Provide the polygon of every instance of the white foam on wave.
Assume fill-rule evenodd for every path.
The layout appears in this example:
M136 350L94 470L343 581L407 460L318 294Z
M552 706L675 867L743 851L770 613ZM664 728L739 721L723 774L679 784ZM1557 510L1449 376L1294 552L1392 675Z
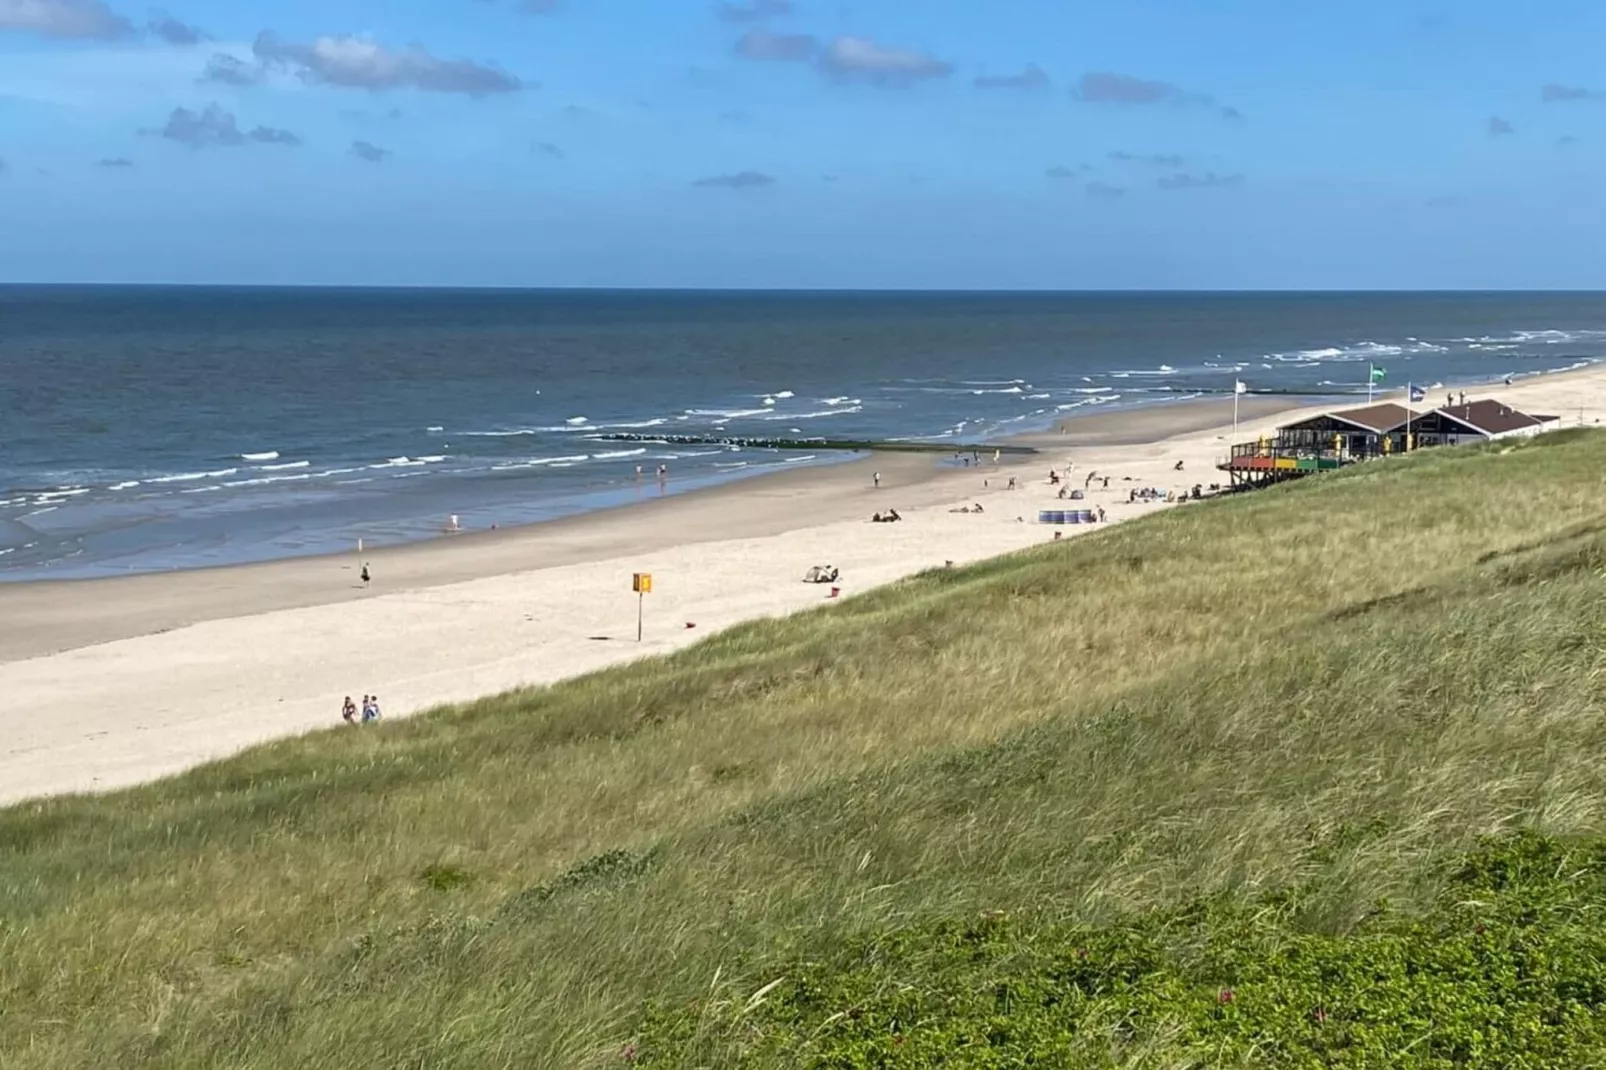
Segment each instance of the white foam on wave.
M299 473L289 475L260 477L242 480L223 482L222 487L233 488L264 485L284 482L304 480L312 478L311 473Z
M723 421L768 415L770 410L766 408L759 409L737 410L721 410L689 409L684 412L687 417L703 417Z
M587 417L583 416L577 416L566 419L565 423L570 426L578 426L583 425L589 422Z
M290 462L282 464L271 464L258 466L258 470L263 471L275 471L305 468L309 467L312 462L305 460Z
M129 481L125 481L110 485L107 489L113 491L126 490L140 485L140 480L133 480Z
M631 449L602 452L590 455L591 460L610 460L638 456L646 453L646 447Z
M253 462L268 461L277 460L280 456L279 451L267 451L256 453L244 453L240 455L240 459Z
M426 428L426 432L431 432L431 433L444 431L444 426L431 426Z
M1031 400L1037 400L1048 399L1052 397L1052 394L1048 393L1035 393L1026 396Z
M1010 386L1012 387L993 389L973 389L968 392L973 395L1002 394L1019 395L1025 392L1022 386Z
M663 425L668 421L664 418L656 418L644 421L609 423L610 424L597 425L602 429L617 430L644 429Z
M214 471L188 473L184 473L148 479L146 482L154 484L161 484L193 481L211 478L223 478L238 473L238 468L228 468Z
M34 510L22 515L23 519L36 516L44 515L57 510L60 506L51 505L46 507Z
M824 404L833 406L850 405L857 406L862 404L862 399L848 397L845 396L822 398Z
M850 415L862 411L862 406L851 406L853 407L837 408L801 413L777 413L765 417L766 422L807 420L832 417L842 415Z
M391 458L381 464L367 465L367 469L379 469L413 467L423 466L426 462L421 459L413 459L406 456Z
M570 466L574 464L590 460L590 454L582 454L571 456L548 458L539 458L493 466L491 470L498 471L546 466Z

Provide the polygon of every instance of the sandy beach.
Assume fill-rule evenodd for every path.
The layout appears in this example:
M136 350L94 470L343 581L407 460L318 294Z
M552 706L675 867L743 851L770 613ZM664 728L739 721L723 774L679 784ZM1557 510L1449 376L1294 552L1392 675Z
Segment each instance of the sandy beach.
M534 526L463 534L369 553L374 582L363 588L354 554L119 579L0 585L0 800L119 787L163 776L263 741L317 728L338 728L341 698L377 692L388 718L521 686L538 685L684 646L741 621L830 604L826 588L800 582L810 565L836 565L844 598L951 560L961 564L1053 540L1056 529L1034 523L1038 510L1059 503L1047 473L1071 466L1070 484L1079 489L1090 471L1111 477L1108 489L1096 484L1084 503L1118 522L1168 507L1127 501L1132 487L1178 490L1225 481L1214 466L1228 451L1232 403L1217 400L1081 417L1052 432L1011 440L1040 452L964 469L930 454L890 454L660 498L650 485L637 505ZM1497 397L1527 411L1560 415L1564 428L1606 417L1606 368L1593 368L1467 392L1469 397ZM1250 396L1242 399L1238 440L1250 440L1292 417L1292 399ZM642 643L635 642L637 601L629 586L633 572L653 573ZM869 524L870 514L893 507L906 518L899 524ZM1064 537L1085 536L1099 526L1067 526ZM951 511L972 502L984 506L980 515ZM1398 390L1377 399L1404 401Z

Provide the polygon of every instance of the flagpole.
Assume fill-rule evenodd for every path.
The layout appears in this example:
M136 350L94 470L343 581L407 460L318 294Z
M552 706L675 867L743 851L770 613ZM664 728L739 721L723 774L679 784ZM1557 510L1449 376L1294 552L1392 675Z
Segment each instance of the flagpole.
M1234 384L1233 433L1233 442L1236 443L1238 433L1239 419L1239 396L1241 392L1238 388L1239 385L1236 379Z
M1374 365L1369 362L1368 371L1368 405L1370 406L1373 402L1374 370Z

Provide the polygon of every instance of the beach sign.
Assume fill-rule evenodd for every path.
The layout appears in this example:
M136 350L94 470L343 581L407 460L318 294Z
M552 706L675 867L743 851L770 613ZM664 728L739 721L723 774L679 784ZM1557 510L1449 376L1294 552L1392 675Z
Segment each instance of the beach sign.
M637 637L638 643L642 641L643 631L644 599L645 594L652 592L652 575L648 573L633 573L632 590L638 594L638 632Z

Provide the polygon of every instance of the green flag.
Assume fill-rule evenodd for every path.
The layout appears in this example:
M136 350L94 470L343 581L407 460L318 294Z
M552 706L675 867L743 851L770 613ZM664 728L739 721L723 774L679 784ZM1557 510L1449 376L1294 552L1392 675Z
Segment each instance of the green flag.
M1377 383L1384 381L1386 371L1383 367L1372 364L1369 367L1370 382Z

